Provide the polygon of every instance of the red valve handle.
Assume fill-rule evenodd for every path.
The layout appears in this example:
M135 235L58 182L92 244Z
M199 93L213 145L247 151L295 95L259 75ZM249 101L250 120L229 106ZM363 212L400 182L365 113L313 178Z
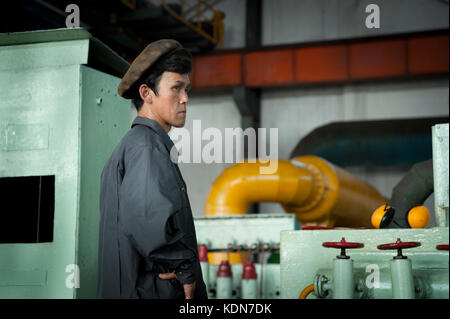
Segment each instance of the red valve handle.
M399 237L395 243L391 243L379 245L376 247L381 250L399 249L403 249L416 247L421 246L421 243L419 242L402 242Z
M441 250L449 250L449 245L438 245L437 244L436 249Z
M332 229L334 228L322 226L306 225L305 225L300 228L303 230L327 230Z
M359 248L363 248L365 244L361 243L351 242L346 242L344 236L340 242L324 242L322 245L322 246L330 248L343 248L348 249Z

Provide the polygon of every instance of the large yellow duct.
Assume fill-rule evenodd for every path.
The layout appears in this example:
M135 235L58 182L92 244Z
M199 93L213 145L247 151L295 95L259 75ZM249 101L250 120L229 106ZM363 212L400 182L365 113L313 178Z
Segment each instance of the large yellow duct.
M272 174L261 174L261 167L267 166L258 161L254 163L246 162L237 164L226 169L216 180L213 184L205 205L205 215L225 215L246 214L250 204L257 202L279 202L287 213L295 213L297 218L302 225L315 225L331 227L335 226L344 227L363 227L372 228L371 221L371 215L374 210L388 201L376 189L340 168L316 156L301 156L291 161L285 160L278 160L278 170Z

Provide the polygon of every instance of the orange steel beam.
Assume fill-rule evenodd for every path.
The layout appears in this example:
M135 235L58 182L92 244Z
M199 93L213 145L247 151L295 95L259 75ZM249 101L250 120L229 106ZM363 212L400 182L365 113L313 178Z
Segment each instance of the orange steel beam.
M335 41L328 43L267 48L249 51L239 50L206 54L199 54L194 56L193 84L195 90L220 89L242 85L253 87L297 86L307 84L340 83L382 79L405 78L415 76L449 74L449 36L443 32L432 32L434 33L415 34L341 41Z

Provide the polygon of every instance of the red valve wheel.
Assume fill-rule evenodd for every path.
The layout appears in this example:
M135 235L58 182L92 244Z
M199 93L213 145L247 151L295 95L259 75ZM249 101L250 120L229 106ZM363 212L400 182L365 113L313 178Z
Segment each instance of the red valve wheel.
M346 242L344 236L340 242L325 242L321 245L328 248L343 248L348 249L361 248L365 247L363 243L350 242Z
M447 250L448 252L449 248L449 245L438 245L437 244L436 249L441 250Z
M306 225L305 225L301 227L303 231L304 230L326 230L333 229L333 228L322 226Z
M341 254L336 257L339 259L349 259L350 257L345 255L345 249L348 249L363 248L365 244L361 243L351 242L347 242L343 236L341 242L325 242L321 245L328 248L336 248L341 249Z
M415 247L421 246L421 243L419 242L402 242L399 237L395 243L391 243L379 245L376 247L381 250L400 249L414 248Z
M394 259L407 259L407 257L402 255L402 249L412 248L416 247L421 246L420 242L402 242L399 237L395 243L391 243L379 245L376 247L381 250L390 250L397 249L397 256L394 257Z

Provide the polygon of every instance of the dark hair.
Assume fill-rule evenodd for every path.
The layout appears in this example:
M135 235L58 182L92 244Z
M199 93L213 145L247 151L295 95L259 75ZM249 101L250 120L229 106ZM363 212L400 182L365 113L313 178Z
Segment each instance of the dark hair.
M133 89L135 95L132 100L135 107L138 112L143 105L143 101L140 96L139 92L139 88L142 84L146 84L157 96L158 94L158 89L160 80L164 72L173 72L181 74L186 74L192 72L192 60L185 55L175 53L170 55L161 57L155 64L151 66L147 72L142 76L140 80L136 82L136 86Z

